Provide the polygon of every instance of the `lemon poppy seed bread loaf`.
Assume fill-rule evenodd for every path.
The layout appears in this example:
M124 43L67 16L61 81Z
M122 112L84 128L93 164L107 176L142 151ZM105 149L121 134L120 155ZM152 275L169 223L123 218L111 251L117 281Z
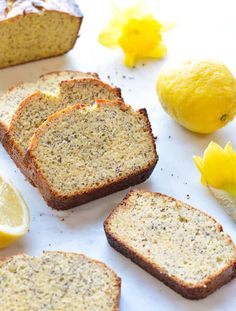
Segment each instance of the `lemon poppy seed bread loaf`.
M183 296L190 299L200 299L207 296L228 282L236 276L236 249L230 237L224 232L222 228L214 219L203 212L175 199L165 195L138 190L133 190L126 197L119 206L115 208L106 220L104 224L105 231L109 242L114 248L170 287Z
M83 78L88 77L93 77L99 79L99 76L95 73L85 73L78 71L74 71L69 70L65 71L51 72L41 76L37 82L33 83L21 83L8 89L0 98L0 142L6 133L10 124L12 118L16 110L22 101L27 97L39 90L56 94L59 92L59 85L61 81L67 80Z
M2 259L0 263L0 287L1 291L0 302L0 309L7 311L27 310L28 311L53 311L75 311L79 310L88 311L119 311L120 282L120 278L104 264L80 254L73 253L51 252L45 252L42 256L35 257L24 254Z
M73 47L76 41L82 20L82 15L75 0L18 0L14 1L0 0L0 36L1 40L0 51L0 68L28 62L36 60L64 54Z
M120 89L111 87L111 86L95 78L82 78L75 80L62 81L60 85L60 92L55 96L48 93L38 92L28 97L20 104L15 112L10 124L9 128L2 141L3 145L18 167L19 167L26 177L29 177L27 167L22 162L30 140L35 131L48 117L55 112L77 103L88 104L92 104L97 99L103 99L112 100L121 99Z
M31 140L25 159L31 178L50 207L58 209L67 209L87 202L142 182L150 176L156 164L158 159L149 121L145 109L134 111L127 105L120 101L106 101L98 100L94 105L90 106L75 105L56 113L48 118L36 131Z

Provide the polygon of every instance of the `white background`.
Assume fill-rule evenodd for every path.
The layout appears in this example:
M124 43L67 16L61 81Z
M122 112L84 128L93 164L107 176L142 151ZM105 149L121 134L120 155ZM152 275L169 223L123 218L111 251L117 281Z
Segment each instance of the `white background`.
M222 208L199 182L199 175L192 160L193 155L200 155L211 140L223 145L230 140L236 150L236 120L212 135L197 135L187 131L179 126L163 112L158 102L155 91L155 80L163 64L173 60L196 58L211 58L223 61L236 75L236 8L235 1L200 0L196 1L181 0L177 1L169 0L157 1L156 11L161 20L175 23L175 27L163 36L168 49L168 56L161 61L142 62L133 69L128 69L122 65L122 53L118 50L109 50L98 44L97 39L99 32L110 18L109 1L81 0L80 5L85 17L81 31L81 36L73 50L64 56L0 70L0 91L2 92L15 83L36 80L39 75L55 70L72 69L98 72L102 79L122 88L124 99L135 108L147 107L154 133L158 136L157 147L160 159L154 173L148 181L136 187L164 193L185 201L215 217L236 242L236 225L227 215ZM111 248L107 243L103 230L103 222L108 214L122 199L128 190L117 193L66 212L56 212L47 206L36 189L29 184L20 173L1 146L0 149L0 173L9 177L14 185L21 191L31 210L31 222L30 233L10 247L0 252L2 256L25 252L37 256L44 250L57 250L81 252L105 262L117 272L122 279L122 289L120 311L178 311L236 311L236 279L204 300L198 301L190 301L183 298Z

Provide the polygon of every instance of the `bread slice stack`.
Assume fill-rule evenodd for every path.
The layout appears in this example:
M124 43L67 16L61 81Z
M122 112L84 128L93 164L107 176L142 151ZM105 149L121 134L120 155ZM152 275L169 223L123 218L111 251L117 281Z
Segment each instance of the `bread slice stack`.
M147 114L145 109L135 111L123 102L120 89L111 86L99 80L96 74L75 72L50 73L40 78L36 84L24 84L10 90L0 100L0 111L2 143L9 154L23 173L39 190L50 207L58 209L67 209L87 202L144 181L150 176L158 160L155 144ZM11 108L7 110L8 101Z
M120 278L110 269L104 264L80 254L72 253L50 252L46 252L39 257L34 257L24 254L14 256L9 258L1 259L0 264L0 268L1 310L58 310L69 311L73 310L108 311L118 311L119 298L120 294Z
M95 73L85 73L78 71L66 71L52 72L41 76L36 83L21 83L18 85L12 87L4 94L0 98L0 142L8 130L11 121L14 114L21 103L25 99L36 91L40 90L44 92L48 92L53 94L57 94L59 90L59 86L60 82L68 80L84 78L90 77L99 79L99 76Z
M15 162L17 166L21 169L24 174L28 177L27 168L25 167L23 159L29 144L30 139L38 127L52 114L78 102L82 104L91 104L98 98L102 98L112 100L121 99L120 90L112 87L97 79L93 78L83 78L75 80L63 81L60 84L60 88L59 92L56 96L39 91L33 94L22 101L16 110L10 124L9 128L2 141L3 145Z
M109 242L111 246L136 263L141 267L183 296L190 299L200 299L207 296L228 282L236 276L236 249L230 237L224 232L222 228L213 218L202 212L182 202L161 194L136 190L132 190L126 197L118 207L117 206L106 220L104 224L105 231Z

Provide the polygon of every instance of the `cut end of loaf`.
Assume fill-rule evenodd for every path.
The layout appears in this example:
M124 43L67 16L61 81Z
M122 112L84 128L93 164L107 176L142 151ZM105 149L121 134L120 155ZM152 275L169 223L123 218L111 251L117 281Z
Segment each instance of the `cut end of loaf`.
M82 15L74 1L58 1L59 3L52 1L41 1L39 5L31 1L18 1L5 8L6 15L0 13L0 36L1 40L0 61L0 68L6 67L63 54L70 50L74 45L77 38L82 20Z
M223 231L221 226L212 218L206 214L182 202L161 194L136 190L130 192L122 202L111 214L107 219L104 224L105 231L109 242L113 247L129 258L170 287L185 297L191 299L197 299L204 298L236 276L236 250L234 245L229 236Z

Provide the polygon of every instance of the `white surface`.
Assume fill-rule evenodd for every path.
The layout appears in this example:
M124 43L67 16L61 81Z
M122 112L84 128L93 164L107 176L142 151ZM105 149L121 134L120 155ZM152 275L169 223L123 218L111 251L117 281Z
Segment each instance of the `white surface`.
M99 32L109 19L109 1L81 0L80 5L85 16L80 38L72 52L64 56L14 67L0 71L0 86L1 92L16 82L35 80L39 75L53 70L70 69L78 69L84 71L97 71L104 80L122 88L124 99L136 108L146 107L150 117L154 134L158 136L157 147L160 159L154 173L148 181L136 187L165 193L185 201L207 212L219 221L236 242L236 226L205 188L199 183L199 175L191 159L194 154L200 155L211 140L223 145L230 139L236 149L236 120L216 133L207 136L190 133L179 126L164 113L159 105L155 92L155 80L160 69L166 62L177 59L202 58L213 58L221 60L227 64L232 71L236 74L236 50L235 1L193 1L183 0L179 1L169 0L158 1L157 11L163 20L175 22L176 27L164 35L169 53L164 60L140 63L135 69L127 69L121 64L122 55L120 51L109 50L97 44L97 37ZM236 279L202 301L188 301L167 287L111 248L106 241L102 224L108 214L122 199L128 190L117 193L66 212L58 213L47 207L36 189L26 182L4 150L0 146L0 166L1 174L9 176L15 186L21 191L31 210L31 230L26 236L7 249L0 251L0 255L7 255L24 252L34 255L40 254L44 250L57 250L81 252L105 262L122 277L122 289L120 311L173 311L178 310L189 311L236 311Z

